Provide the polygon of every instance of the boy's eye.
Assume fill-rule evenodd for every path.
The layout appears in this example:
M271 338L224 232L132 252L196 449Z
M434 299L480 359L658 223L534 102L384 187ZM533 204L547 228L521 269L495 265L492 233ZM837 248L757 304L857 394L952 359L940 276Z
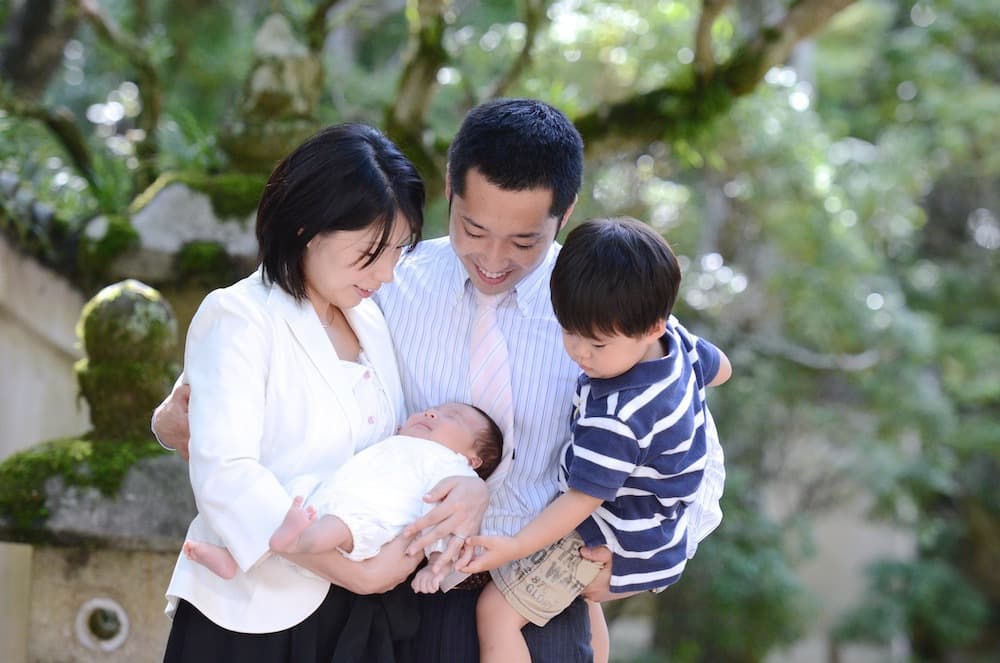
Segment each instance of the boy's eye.
M593 343L592 346L593 348L598 349L602 349L607 346L604 344Z

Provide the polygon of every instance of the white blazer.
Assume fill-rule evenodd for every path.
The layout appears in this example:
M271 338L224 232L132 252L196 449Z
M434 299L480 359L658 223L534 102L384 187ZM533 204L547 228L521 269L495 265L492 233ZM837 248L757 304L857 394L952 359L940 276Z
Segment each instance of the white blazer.
M356 432L367 426L332 345L309 302L298 303L278 286L263 284L260 270L230 287L212 292L202 303L189 328L185 353L185 377L192 387L190 406L190 479L199 513L188 530L189 539L220 543L229 549L241 569L235 578L226 581L180 554L167 591L167 614L172 616L179 598L186 599L220 627L248 634L283 630L301 622L317 608L328 593L329 583L295 568L286 561L266 555L271 534L281 522L292 501L281 485L301 474L329 475L355 453ZM375 303L367 300L345 314L388 394L396 424L403 420L403 400L393 348L384 318Z

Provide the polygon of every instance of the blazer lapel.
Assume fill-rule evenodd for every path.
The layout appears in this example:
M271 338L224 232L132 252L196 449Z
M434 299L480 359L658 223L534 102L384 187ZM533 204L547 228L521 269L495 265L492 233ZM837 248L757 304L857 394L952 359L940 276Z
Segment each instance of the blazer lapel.
M329 387L340 406L347 415L345 419L352 423L357 409L354 405L354 396L350 385L346 384L339 369L340 360L330 340L318 320L315 311L308 301L298 302L278 286L272 284L268 298L268 306L284 320L293 336Z

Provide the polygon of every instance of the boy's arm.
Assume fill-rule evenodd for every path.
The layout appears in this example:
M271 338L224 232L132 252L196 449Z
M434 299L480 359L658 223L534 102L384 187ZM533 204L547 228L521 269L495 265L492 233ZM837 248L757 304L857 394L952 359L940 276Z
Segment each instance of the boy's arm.
M497 568L511 561L525 557L552 544L571 532L600 506L604 499L573 489L561 495L516 535L512 537L475 536L468 538L466 545L482 547L485 551L475 559L460 569L463 573L476 573Z
M726 354L719 349L715 348L718 354L719 366L715 376L707 385L712 387L721 385L722 384L729 380L732 375L732 365Z

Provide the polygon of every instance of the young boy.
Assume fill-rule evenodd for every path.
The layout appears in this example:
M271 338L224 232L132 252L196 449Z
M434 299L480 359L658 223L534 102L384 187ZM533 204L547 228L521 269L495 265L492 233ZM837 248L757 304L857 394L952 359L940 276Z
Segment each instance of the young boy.
M494 421L479 409L462 403L448 403L411 416L395 435L365 449L354 456L325 481L313 476L296 479L288 488L291 495L308 494L308 506L303 506L305 498L296 496L283 522L270 538L270 550L276 553L340 551L350 559L360 560L375 556L381 547L433 506L422 501L423 496L445 476L478 476L485 480L498 465L502 454L502 434ZM184 545L185 555L224 578L232 578L237 570L236 561L225 547L206 542L187 541ZM437 591L440 578L431 572L430 564L413 579L427 591Z
M560 496L514 537L470 537L466 545L483 547L483 553L461 570L470 573L499 568L480 597L476 611L482 663L531 660L520 631L528 622L541 626L564 609L596 575L600 568L577 555L581 546L607 545L613 553L611 590L620 593L662 589L679 579L688 558L688 506L694 502L706 463L705 423L707 410L704 388L724 383L731 375L730 361L717 347L688 333L671 314L681 280L679 265L665 239L635 219L589 220L568 235L551 276L551 298L567 352L582 370L574 397L573 436L563 458ZM590 612L599 619L598 606Z

